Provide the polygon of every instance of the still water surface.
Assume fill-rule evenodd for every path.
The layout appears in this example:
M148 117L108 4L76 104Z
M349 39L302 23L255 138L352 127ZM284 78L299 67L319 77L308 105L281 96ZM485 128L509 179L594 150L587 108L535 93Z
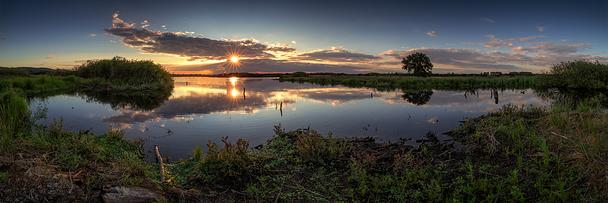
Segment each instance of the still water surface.
M66 129L73 130L90 130L96 133L103 133L112 128L122 129L128 138L144 140L146 149L150 150L155 145L161 146L161 151L171 159L185 158L197 146L204 147L209 140L219 142L223 136L228 136L231 141L240 138L248 139L252 146L261 144L273 135L273 126L278 125L289 130L309 127L325 134L331 132L334 136L353 137L375 137L381 141L393 141L402 138L420 139L428 132L440 134L457 126L463 119L482 115L494 111L507 104L543 106L550 103L535 95L534 90L506 90L502 91L478 90L473 92L455 91L418 91L410 92L401 90L380 92L373 89L280 82L271 78L216 78L198 77L194 78L178 77L175 81L175 89L166 101L153 102L145 108L106 103L83 95L62 95L39 99L33 99L30 104L32 109L42 105L48 109L47 118L40 122L46 123L61 118Z

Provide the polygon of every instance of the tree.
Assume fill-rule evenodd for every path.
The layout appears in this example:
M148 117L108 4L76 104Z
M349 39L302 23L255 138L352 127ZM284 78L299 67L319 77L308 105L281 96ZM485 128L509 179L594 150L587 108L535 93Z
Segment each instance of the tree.
M431 70L433 66L429 57L423 53L415 53L410 55L409 55L405 58L403 58L402 62L403 64L402 69L407 70L409 74L412 71L414 75L421 76L426 76L431 74Z

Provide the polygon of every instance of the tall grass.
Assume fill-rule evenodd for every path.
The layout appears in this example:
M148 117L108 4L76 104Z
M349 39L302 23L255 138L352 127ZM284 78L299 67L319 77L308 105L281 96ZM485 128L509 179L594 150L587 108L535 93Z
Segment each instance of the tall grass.
M16 139L24 136L29 133L30 129L30 113L28 109L28 106L24 98L11 91L0 94L0 151L5 152L15 147L11 143Z
M111 59L95 60L91 60L75 68L75 71L78 76L85 78L90 78L98 80L93 84L100 86L105 86L110 87L113 89L172 89L173 85L173 81L170 74L160 65L156 64L152 61L142 60L130 60L120 57L115 57Z

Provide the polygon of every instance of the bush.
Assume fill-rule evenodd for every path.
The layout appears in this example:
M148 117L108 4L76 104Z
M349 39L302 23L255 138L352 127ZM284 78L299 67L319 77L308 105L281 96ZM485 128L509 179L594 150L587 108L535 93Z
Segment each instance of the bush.
M597 62L593 62L582 60L563 62L551 68L551 73L555 75L551 81L553 87L575 88L580 89L603 89L608 88L608 65Z
M122 85L140 87L145 87L148 89L163 89L173 87L173 81L170 74L160 65L148 60L130 60L120 57L115 57L111 59L95 60L90 60L75 69L77 75L84 78L95 78L105 80L116 86Z

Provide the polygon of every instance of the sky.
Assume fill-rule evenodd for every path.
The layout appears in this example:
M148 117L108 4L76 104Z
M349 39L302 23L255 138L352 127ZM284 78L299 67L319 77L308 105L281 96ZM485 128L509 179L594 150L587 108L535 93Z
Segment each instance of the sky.
M510 72L515 71L543 72L558 62L582 59L608 63L608 1L453 1L285 1L179 1L94 1L56 1L0 0L0 66L11 67L25 66L34 67L72 68L88 60L111 58L117 56L141 60L153 60L175 73L201 73L206 74L232 72L341 72L352 73L375 72L402 72L400 61L407 55L418 52L427 53L434 65L433 72L476 73L490 71ZM238 64L228 60L233 56L238 56Z

